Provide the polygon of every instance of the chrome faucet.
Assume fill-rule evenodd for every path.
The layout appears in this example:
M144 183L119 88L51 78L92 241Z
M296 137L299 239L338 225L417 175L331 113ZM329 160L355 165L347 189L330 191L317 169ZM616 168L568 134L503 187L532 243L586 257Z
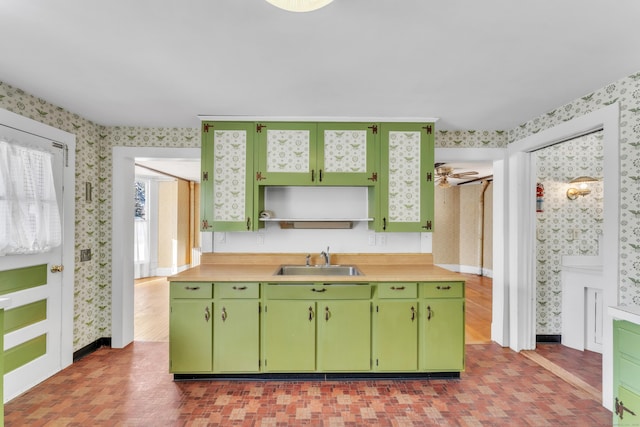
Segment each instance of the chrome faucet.
M320 255L324 258L325 262L325 266L330 266L330 255L329 248L328 246L326 252L324 251L322 251Z

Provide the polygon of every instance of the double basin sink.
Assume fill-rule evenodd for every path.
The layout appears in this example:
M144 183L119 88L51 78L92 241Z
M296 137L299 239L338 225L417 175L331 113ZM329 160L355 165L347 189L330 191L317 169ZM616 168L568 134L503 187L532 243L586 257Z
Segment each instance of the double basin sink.
M279 276L353 276L358 276L363 275L356 266L350 265L283 265L278 268L278 270L273 274Z

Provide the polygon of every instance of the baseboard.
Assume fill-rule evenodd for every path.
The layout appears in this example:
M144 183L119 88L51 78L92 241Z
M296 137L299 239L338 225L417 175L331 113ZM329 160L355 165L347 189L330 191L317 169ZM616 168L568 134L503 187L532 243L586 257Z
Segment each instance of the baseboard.
M244 380L261 381L302 381L306 380L321 381L344 380L363 380L367 381L382 380L438 379L460 379L460 372L409 373L401 372L395 373L373 372L351 373L335 373L271 373L249 374L174 374L174 381L193 380Z
M78 350L73 353L73 363L88 355L92 353L98 349L102 347L111 347L111 343L112 341L111 337L103 337L89 344Z
M484 268L480 271L479 267L473 266L453 264L436 264L436 266L446 269L450 271L469 274L474 274L492 278L493 276L493 270ZM483 274L478 274L481 272Z
M561 343L561 335L536 335L536 342L541 343Z

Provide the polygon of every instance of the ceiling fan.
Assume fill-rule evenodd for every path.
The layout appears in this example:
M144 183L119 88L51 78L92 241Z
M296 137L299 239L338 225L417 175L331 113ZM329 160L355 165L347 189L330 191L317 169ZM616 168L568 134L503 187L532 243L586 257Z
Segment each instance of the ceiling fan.
M470 171L454 173L455 169L451 167L447 166L443 163L436 163L435 166L436 182L439 187L444 188L448 188L452 185L449 181L450 178L458 179L467 177L479 174L475 171Z

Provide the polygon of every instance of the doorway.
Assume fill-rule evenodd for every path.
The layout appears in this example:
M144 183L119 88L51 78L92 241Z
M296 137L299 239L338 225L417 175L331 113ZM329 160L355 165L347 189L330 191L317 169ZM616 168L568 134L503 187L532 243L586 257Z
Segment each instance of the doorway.
M536 332L535 311L535 200L533 196L536 180L532 152L598 129L603 128L603 186L604 200L602 254L604 294L604 307L617 305L618 275L619 158L619 104L615 103L512 143L508 147L508 162L509 180L508 197L509 203L508 228L509 258L508 262L510 347L516 351L534 349ZM612 378L612 332L610 327L603 330L602 389L603 405L611 410L613 401ZM611 315L604 313L604 325L612 323ZM522 188L533 190L522 192Z

